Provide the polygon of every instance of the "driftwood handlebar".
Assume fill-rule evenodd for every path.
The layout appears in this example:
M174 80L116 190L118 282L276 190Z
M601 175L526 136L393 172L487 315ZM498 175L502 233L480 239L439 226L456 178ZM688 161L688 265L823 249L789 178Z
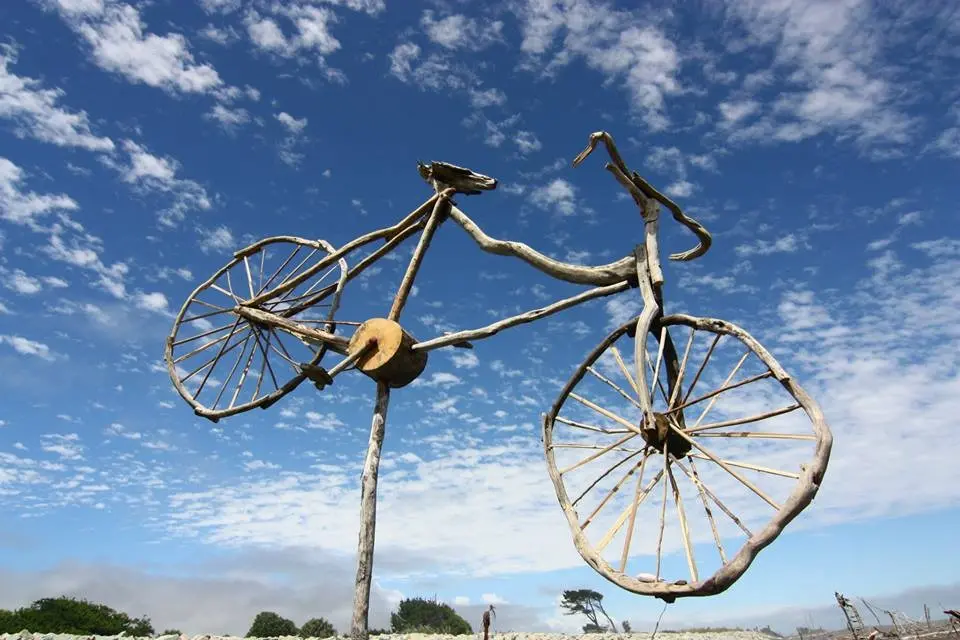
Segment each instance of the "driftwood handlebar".
M670 260L688 261L704 255L712 244L712 237L702 224L685 214L676 203L659 191L635 171L631 171L626 165L609 133L602 131L590 134L588 146L573 160L573 166L577 167L590 155L599 143L603 143L611 159L605 167L629 193L643 212L645 200L652 199L658 201L671 211L673 218L688 228L698 239L698 245L686 252L670 254Z

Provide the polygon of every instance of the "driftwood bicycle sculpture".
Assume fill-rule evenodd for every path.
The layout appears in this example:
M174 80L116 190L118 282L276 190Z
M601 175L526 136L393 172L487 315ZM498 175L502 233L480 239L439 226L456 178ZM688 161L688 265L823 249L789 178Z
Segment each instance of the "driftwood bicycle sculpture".
M628 169L607 132L596 132L573 162L575 168L602 142L612 160L605 165L641 210L645 235L629 256L602 266L584 266L555 260L524 244L490 237L451 200L455 194L477 194L497 187L495 179L446 163L417 164L420 173L435 193L396 225L375 230L336 249L325 241L288 236L268 237L247 247L191 294L177 317L164 353L175 388L197 414L214 421L257 407L267 408L308 379L324 392L348 371L359 371L377 382L374 415L361 486L361 524L353 633L365 637L374 544L376 484L390 390L410 385L426 369L429 352L443 348L473 348L472 342L599 298L638 289L644 305L641 314L608 334L576 370L544 417L542 434L548 470L577 549L585 561L608 580L629 591L673 602L677 597L713 595L724 591L815 497L828 463L833 437L819 407L761 344L741 328L725 320L664 313L659 245L660 204L697 237L697 247L669 258L683 262L702 256L712 244L709 232L635 172ZM592 287L576 295L479 328L417 339L399 323L422 261L439 226L452 219L486 252L518 258L554 279ZM349 283L416 233L420 236L387 314L344 320L341 302ZM694 556L695 541L716 547L716 559ZM746 511L738 515L721 496L743 491L734 503ZM381 243L349 267L346 258L375 243ZM696 500L704 515L698 526L690 515ZM739 549L729 553L722 543L739 537ZM759 455L767 466L741 459ZM760 485L769 481L783 483L768 489Z

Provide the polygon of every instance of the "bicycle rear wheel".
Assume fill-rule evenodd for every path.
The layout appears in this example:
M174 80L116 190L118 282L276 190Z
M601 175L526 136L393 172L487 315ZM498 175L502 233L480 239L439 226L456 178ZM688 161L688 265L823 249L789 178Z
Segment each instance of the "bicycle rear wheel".
M548 469L580 556L602 576L628 591L672 601L678 597L712 595L724 591L744 573L760 550L770 544L813 499L825 474L833 439L820 408L756 340L736 325L720 320L675 314L654 322L645 336L633 336L636 319L611 332L575 372L544 419L543 438ZM643 377L637 367L635 352L642 358ZM646 424L645 409L653 413L652 424ZM641 379L650 393L640 394Z
M166 343L165 358L171 379L180 396L191 406L196 414L214 421L258 407L266 408L294 389L307 378L303 367L317 365L330 349L326 343L308 341L281 328L256 322L238 314L237 308L264 293L288 284L335 251L325 240L311 240L290 236L278 236L263 239L236 253L233 259L193 291L180 310ZM335 317L348 271L346 261L341 258L278 296L253 307L332 334L338 327Z

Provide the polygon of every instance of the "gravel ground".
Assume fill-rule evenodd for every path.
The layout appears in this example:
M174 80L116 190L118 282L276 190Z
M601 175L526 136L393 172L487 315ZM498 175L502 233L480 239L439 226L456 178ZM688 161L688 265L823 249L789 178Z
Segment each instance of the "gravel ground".
M650 640L650 633L615 634L611 633L595 634L569 634L508 632L491 634L491 640ZM659 640L770 640L770 636L758 632L748 631L713 632L693 632L672 631L657 633ZM133 636L83 636L63 634L50 634L30 633L25 631L18 634L0 634L0 640L138 640ZM482 640L482 634L475 633L470 635L412 634L384 634L377 636L371 636L371 640ZM267 640L265 639L248 639L231 636L203 635L187 636L167 635L141 640ZM296 636L284 636L273 640L305 640ZM337 636L334 640L348 640L350 636Z

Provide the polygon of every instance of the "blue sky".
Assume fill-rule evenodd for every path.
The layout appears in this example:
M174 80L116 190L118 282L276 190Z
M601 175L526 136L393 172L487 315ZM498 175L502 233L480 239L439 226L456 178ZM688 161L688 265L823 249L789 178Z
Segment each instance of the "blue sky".
M960 141L958 9L952 2L737 0L644 4L575 0L398 3L392 0L214 0L123 3L112 0L19 0L0 7L0 538L0 608L59 593L78 593L189 632L244 632L256 612L271 608L298 621L322 614L344 630L349 622L359 508L358 486L374 393L370 379L348 372L323 394L304 384L268 410L246 412L215 424L196 417L174 390L161 359L164 341L186 296L242 247L264 236L290 234L341 245L366 231L392 224L431 195L416 171L416 160L453 162L499 179L498 190L456 201L490 235L524 242L557 259L595 265L621 259L643 237L639 216L595 156L575 170L569 165L594 130L610 130L629 164L708 227L715 246L696 262L665 264L667 310L728 319L754 334L820 403L835 434L834 451L824 484L815 501L726 594L672 604L663 623L805 624L812 614L833 625L832 591L885 598L902 609L956 599L959 564L948 539L959 524L960 470L952 444L958 410ZM498 602L501 629L576 630L583 622L559 614L559 591L584 585L602 590L612 616L642 626L659 615L660 602L620 591L586 566L575 551L544 463L538 425L574 368L611 330L641 309L633 289L459 349L432 351L424 377L392 397L384 453L371 625L382 627L400 597L437 594L475 621L486 602ZM439 230L404 315L403 326L420 339L533 308L582 290L550 279L517 260L484 254L454 223ZM411 249L410 242L345 287L343 320L385 315ZM689 249L692 238L665 216L663 254ZM686 567L680 538L669 530L665 566L682 578ZM751 521L764 522L763 509L732 497ZM699 529L697 557L714 553L708 529Z

